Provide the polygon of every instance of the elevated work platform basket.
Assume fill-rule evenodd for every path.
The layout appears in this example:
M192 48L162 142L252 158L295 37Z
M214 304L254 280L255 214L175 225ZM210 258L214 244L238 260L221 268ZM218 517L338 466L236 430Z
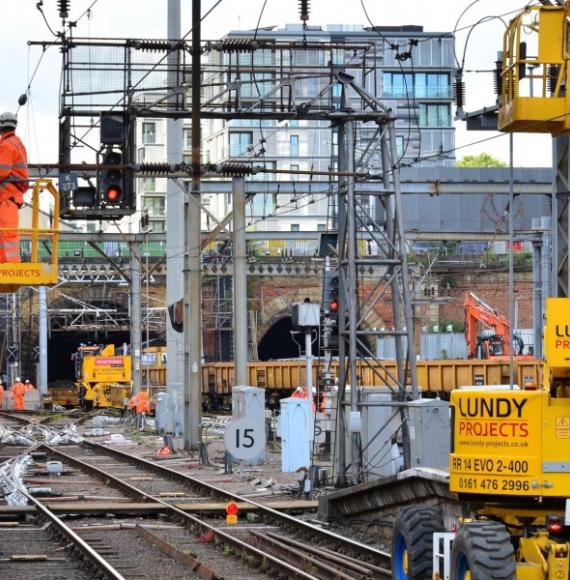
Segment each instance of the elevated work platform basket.
M566 45L570 12L569 3L562 5L538 5L528 6L510 22L504 36L501 79L500 104L498 119L499 130L509 132L550 133L554 135L570 132L570 95L568 89L568 66L569 56Z
M31 203L25 203L19 211L19 225L18 229L0 228L0 234L18 231L20 239L20 262L0 262L0 292L13 292L24 286L49 286L58 283L58 248L59 226L59 194L55 187L50 179L37 179L33 185ZM49 211L40 211L40 193L47 194L46 207ZM50 199L53 198L53 206Z

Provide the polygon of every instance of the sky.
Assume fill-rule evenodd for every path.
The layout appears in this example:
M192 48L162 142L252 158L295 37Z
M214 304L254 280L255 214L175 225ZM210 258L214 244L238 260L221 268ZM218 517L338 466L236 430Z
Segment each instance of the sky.
M310 0L310 25L343 24L369 25L362 8L363 2L374 25L422 25L426 31L446 32L453 30L460 13L473 2L459 23L459 28L473 24L484 17L503 15L506 21L514 15L508 12L522 9L526 3L520 0L441 0L407 0L395 3L384 0ZM28 40L45 41L53 38L36 7L37 0L19 0L1 21L0 50L0 75L3 81L0 93L0 111L16 109L19 95L25 92L31 75L42 54L42 47L28 47ZM19 131L28 147L30 161L52 163L57 159L58 100L61 58L56 46L45 50L31 88L31 100L19 113L20 124ZM84 37L153 38L166 36L168 0L96 0L89 17L85 15L78 23L74 35ZM203 23L203 39L218 39L230 30L255 28L262 8L265 3L260 27L299 22L298 0L222 0ZM501 48L504 26L499 19L495 19L475 27L467 45L465 70L488 70L493 68L497 52ZM473 143L498 135L491 132L467 132L462 123L456 123L457 158L486 151L506 162L509 158L508 137L502 135L478 144ZM530 135L516 134L514 138L514 164L518 166L551 166L551 137L544 135ZM484 72L466 74L466 110L475 110L495 102L492 75ZM52 29L58 30L60 26L56 0L43 0L44 13ZM70 0L70 20L74 21L92 4L94 0ZM191 0L181 0L183 34L191 28ZM457 33L456 53L463 54L467 30ZM202 14L206 13L219 0L202 0Z

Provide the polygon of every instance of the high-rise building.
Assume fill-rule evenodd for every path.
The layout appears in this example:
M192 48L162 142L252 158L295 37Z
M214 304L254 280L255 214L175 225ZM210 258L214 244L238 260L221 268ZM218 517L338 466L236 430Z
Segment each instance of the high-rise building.
M269 170L247 178L260 183L250 186L257 191L248 208L248 224L251 229L291 231L324 230L330 226L331 197L264 192L264 181L337 180L326 175L310 176L295 171L337 171L338 132L331 120L306 120L301 113L307 105L332 112L340 109L342 87L333 74L341 71L350 75L370 94L396 113L397 148L402 164L454 166L454 130L452 117L453 37L451 33L425 32L421 26L374 27L336 25L303 27L298 24L256 31L232 31L221 40L221 44L256 39L261 43L274 42L254 51L210 50L204 54L203 111L215 102L242 109L249 106L277 112L295 106L301 117L284 120L235 118L227 120L205 118L202 122L202 162L250 161ZM165 228L166 180L149 178L140 181L141 209L146 207L154 232ZM139 161L162 161L165 157L165 121L144 119L139 126ZM359 124L356 145L356 169L373 174L380 167L375 123ZM203 195L203 203L218 218L231 208L230 195ZM348 91L352 107L360 111L363 105L356 92ZM184 150L190 156L190 130L188 126L184 131ZM317 48L305 50L298 44L300 40ZM293 174L273 174L270 170L291 170ZM202 219L205 228L209 219L206 214Z

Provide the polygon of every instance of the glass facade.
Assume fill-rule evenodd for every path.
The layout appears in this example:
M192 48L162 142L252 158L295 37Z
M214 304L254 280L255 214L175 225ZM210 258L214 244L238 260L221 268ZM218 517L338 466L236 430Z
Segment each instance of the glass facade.
M408 73L404 74L395 72L385 72L383 75L383 93L384 97L402 98L436 98L447 99L451 97L450 79L449 74L437 72Z
M421 103L419 106L419 125L423 128L449 128L452 126L450 105L446 104L435 104Z
M249 131L245 132L234 131L229 133L229 149L230 157L238 157L247 155L253 143L253 133Z
M142 125L142 138L143 144L148 145L155 144L157 143L156 138L156 123L144 122Z

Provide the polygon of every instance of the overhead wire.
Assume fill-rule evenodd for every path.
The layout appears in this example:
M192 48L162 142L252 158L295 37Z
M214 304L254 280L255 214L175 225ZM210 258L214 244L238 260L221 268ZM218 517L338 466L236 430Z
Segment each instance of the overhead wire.
M167 59L171 52L172 52L178 48L173 48L166 51L164 55L157 62L153 64L149 70L145 72L137 82L130 88L129 93L131 93L161 64ZM223 0L216 0L214 4L207 10L205 14L200 17L200 24L221 4ZM99 126L100 121L98 121L86 130L81 137L83 140L91 131ZM109 111L113 110L121 104L126 99L126 94L114 104L110 106ZM180 42L184 40L194 31L195 23L192 23L192 27L180 38Z
M415 100L414 98L413 109L410 102L410 94L408 86L408 79L403 67L398 45L389 40L372 21L367 10L364 0L359 0L365 16L374 32L396 53L394 57L398 65L402 76L408 113L410 120L406 142L404 146L398 163L405 158L411 141L412 122L412 118L415 118L417 129L419 142L421 148L421 133L419 125L419 120L415 110ZM412 81L412 90L415 97L415 80L412 72L411 79ZM412 57L413 48L410 43L410 48L409 53L411 59ZM413 59L412 61L412 70L413 72ZM412 39L409 40L411 44Z
M90 16L92 9L99 0L93 0L91 4L84 11L80 16L73 21L74 26L75 25L86 15Z
M39 0L36 4L36 8L40 13L47 27L50 32L54 37L59 38L60 34L56 33L51 27L43 10L43 0Z
M456 21L453 30L453 35L454 41L452 45L454 58L458 67L462 69L463 67L461 66L457 57L455 38L458 28L459 23L464 15L469 11L471 7L478 3L481 0L474 0L461 12Z

